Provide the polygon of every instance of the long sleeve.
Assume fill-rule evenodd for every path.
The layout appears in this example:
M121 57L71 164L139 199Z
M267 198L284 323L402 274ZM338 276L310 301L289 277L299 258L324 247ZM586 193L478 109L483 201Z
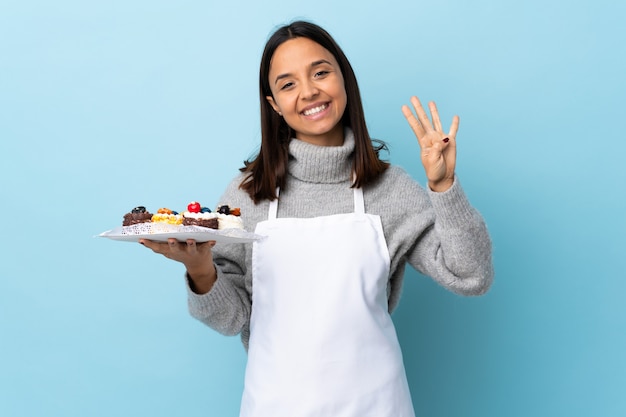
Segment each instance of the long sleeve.
M428 191L434 215L434 225L426 230L416 243L415 248L408 256L408 262L421 272L431 277L440 284L454 292L463 295L480 295L485 293L491 285L494 273L491 256L491 241L485 224L482 217L470 204L460 186L458 178L453 185L447 192L439 193Z
M404 273L404 263L407 262L417 270L453 292L463 295L479 295L485 293L491 285L494 275L491 256L491 241L485 224L480 214L471 206L462 189L457 177L449 190L439 193L424 189L403 170L397 167L392 167L381 183L375 185L369 192L370 206L368 210L380 212L385 234L392 261L390 283L390 310L394 309L398 302Z
M217 279L210 291L205 294L197 294L188 286L188 299L190 314L210 327L219 332L226 335L235 335L241 333L248 323L251 307L251 298L245 284L244 255L237 252L243 252L243 244L236 244L227 246L225 253L221 251L214 251L214 261L217 273ZM234 261L234 259L240 259L241 263Z

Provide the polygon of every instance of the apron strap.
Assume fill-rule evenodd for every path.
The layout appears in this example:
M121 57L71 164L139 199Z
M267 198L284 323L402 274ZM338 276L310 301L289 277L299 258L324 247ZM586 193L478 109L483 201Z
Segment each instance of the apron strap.
M362 215L360 214L365 214L364 201L363 193L362 188L354 188L354 212L357 214ZM356 174L357 173L353 172L352 177L353 181L356 181Z
M363 192L362 188L354 188L354 212L357 214L363 214L365 213ZM278 202L278 198L269 202L268 216L268 220L274 220L277 218ZM279 195L280 189L277 187L276 192L277 198Z
M278 200L280 189L278 186L276 189L276 196L277 198L271 201L270 200L269 207L268 216L268 220L274 220L277 218Z
M365 214L364 201L363 192L362 188L354 188L354 210L356 214Z

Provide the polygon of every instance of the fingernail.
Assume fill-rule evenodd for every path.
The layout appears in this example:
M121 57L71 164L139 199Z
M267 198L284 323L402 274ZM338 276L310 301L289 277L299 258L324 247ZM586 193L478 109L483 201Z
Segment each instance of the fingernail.
M445 143L448 143L449 141L449 137L448 139L447 137L443 139L444 144Z

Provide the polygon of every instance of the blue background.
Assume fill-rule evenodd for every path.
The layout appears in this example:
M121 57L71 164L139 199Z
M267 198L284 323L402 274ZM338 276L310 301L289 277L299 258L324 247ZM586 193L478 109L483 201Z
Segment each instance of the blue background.
M329 29L343 48L357 71L371 134L390 143L390 161L403 166L423 183L418 146L399 109L413 95L437 102L444 120L460 114L458 174L471 201L485 215L494 243L496 282L486 297L458 298L412 270L408 271L400 308L394 313L417 413L422 416L626 416L626 345L625 268L626 206L623 127L626 65L623 1L549 1L395 1L376 2L298 1L245 2L185 1L0 1L0 7L0 180L3 211L0 293L0 416L237 416L246 357L238 337L222 337L188 316L182 266L157 256L138 245L92 237L119 224L123 214L136 205L183 209L191 199L212 207L243 160L255 152L260 140L257 89L258 62L265 40L275 27L295 18L307 18Z

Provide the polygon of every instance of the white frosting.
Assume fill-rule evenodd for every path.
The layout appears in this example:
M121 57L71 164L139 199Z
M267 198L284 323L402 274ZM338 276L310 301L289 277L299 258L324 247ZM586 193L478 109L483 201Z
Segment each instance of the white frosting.
M227 229L232 228L243 229L243 222L240 216L228 215L217 213L218 223L218 229Z
M207 220L205 219L210 219L218 217L218 213L210 213L208 212L204 213L198 212L200 213L194 213L186 211L183 214L183 216L189 218Z

